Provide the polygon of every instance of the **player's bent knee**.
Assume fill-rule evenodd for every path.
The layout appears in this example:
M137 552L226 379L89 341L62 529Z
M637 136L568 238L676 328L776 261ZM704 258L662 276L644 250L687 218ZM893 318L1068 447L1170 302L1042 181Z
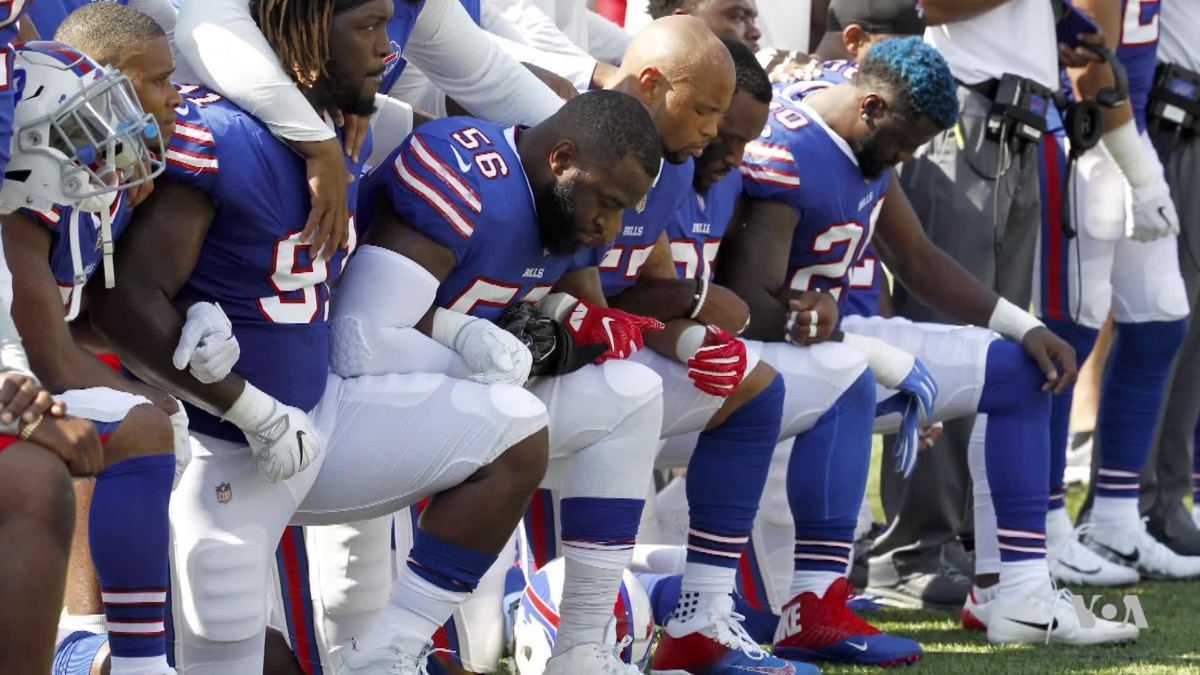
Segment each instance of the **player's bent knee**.
M1048 408L1051 395L1041 390L1047 379L1034 360L1027 355L1020 344L1008 340L996 339L988 346L984 391L988 409L984 410L982 401L980 412L994 414L1024 410Z
M219 538L207 538L175 542L176 561L180 579L180 592L173 600L181 605L182 614L192 633L205 640L221 643L241 642L257 637L267 624L266 601L256 601L270 582L267 565L271 549L265 529L258 525L248 525L225 533Z
M545 476L549 459L549 437L547 429L543 428L505 450L502 455L493 462L490 468L485 467L481 472L496 472L501 469L511 484L510 489L533 494Z
M606 384L613 395L635 404L661 397L663 389L662 379L659 375L646 366L628 361L610 360L600 366Z
M121 422L105 447L105 457L109 466L121 461L137 457L168 454L173 454L173 432L169 417L159 408L151 404L144 404L132 408Z
M64 548L69 547L74 523L74 497L71 478L64 462L54 452L32 443L20 442L6 448L0 456L0 523L15 516L43 523L46 529L54 532Z

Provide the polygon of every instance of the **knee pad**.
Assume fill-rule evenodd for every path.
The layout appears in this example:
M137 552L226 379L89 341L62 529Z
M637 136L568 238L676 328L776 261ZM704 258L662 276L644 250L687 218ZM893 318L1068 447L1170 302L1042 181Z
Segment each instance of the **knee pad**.
M171 599L180 609L184 620L196 636L211 642L228 643L244 641L256 637L266 628L267 620L269 573L267 564L272 548L264 529L256 524L234 529L221 539L207 538L175 543L175 563L178 571L180 592Z
M621 360L610 360L600 366L605 382L613 395L636 405L640 405L649 400L661 397L663 389L661 377L652 370L640 364Z

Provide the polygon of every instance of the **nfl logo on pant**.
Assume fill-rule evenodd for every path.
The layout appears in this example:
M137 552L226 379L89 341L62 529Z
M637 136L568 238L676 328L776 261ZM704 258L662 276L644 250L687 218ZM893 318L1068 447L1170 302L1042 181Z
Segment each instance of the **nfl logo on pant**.
M1085 602L1084 597L1076 595L1071 598L1080 622L1081 627L1086 629L1096 627L1096 616L1111 621L1115 620L1120 610L1117 605L1109 602L1101 601L1102 595L1092 596L1089 602ZM1125 613L1122 622L1131 623L1141 630L1149 627L1137 595L1122 595L1121 603L1124 607Z
M230 502L232 498L232 492L230 483L224 482L217 485L215 489L218 502L222 504Z

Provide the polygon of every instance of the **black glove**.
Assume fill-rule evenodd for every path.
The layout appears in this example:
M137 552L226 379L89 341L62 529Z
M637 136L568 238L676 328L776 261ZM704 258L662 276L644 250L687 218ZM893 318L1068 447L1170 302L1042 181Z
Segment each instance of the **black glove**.
M563 375L577 370L595 361L609 347L605 342L582 346L577 344L566 329L557 322L541 313L532 303L519 302L509 306L497 321L497 325L514 335L529 348L533 358L530 376L548 376Z

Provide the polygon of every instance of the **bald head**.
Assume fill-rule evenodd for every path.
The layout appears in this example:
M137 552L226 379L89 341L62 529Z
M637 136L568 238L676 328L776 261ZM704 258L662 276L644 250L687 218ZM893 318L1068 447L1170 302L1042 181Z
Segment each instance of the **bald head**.
M684 15L672 15L655 20L633 38L623 58L617 88L639 98L650 112L662 139L665 159L674 163L682 163L690 156L698 156L710 140L715 138L720 117L730 105L736 82L735 66L727 48L699 19Z

